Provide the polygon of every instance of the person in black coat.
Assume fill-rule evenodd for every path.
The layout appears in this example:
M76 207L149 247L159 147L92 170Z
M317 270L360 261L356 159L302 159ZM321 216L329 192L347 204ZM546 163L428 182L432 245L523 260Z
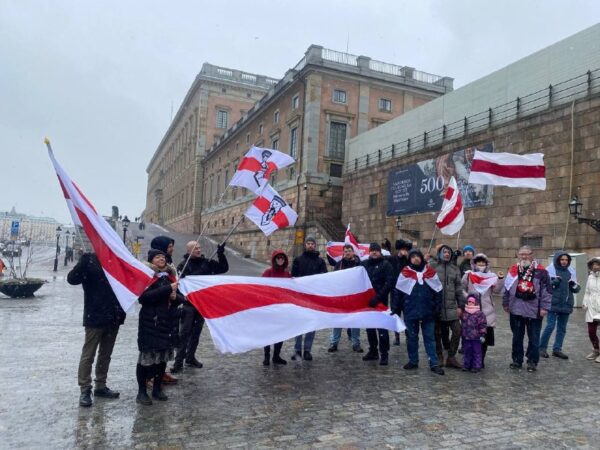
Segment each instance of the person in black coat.
M150 244L151 249L161 250L164 254L165 252L167 264L173 264L172 255L174 250L174 246L175 240L167 236L158 236L153 238Z
M387 307L389 295L395 283L394 270L391 264L383 258L380 245L376 243L371 243L369 247L369 259L361 263L366 270L376 295L370 300L369 306L374 308L381 303ZM385 329L367 329L367 334L369 345L369 349L367 353L363 358L364 361L375 360L379 359L381 365L387 365L390 345L389 340L389 332Z
M142 306L139 313L138 342L139 354L136 375L139 390L136 401L147 406L153 404L146 392L146 380L154 376L152 397L157 400L165 401L169 398L162 392L162 381L167 361L172 360L177 339L177 307L184 301L183 297L177 290L178 283L175 272L166 260L167 255L160 250L152 249L148 252L148 266L155 271L155 280L142 294L138 300Z
M395 241L395 245L396 255L389 258L389 262L391 263L394 269L394 274L396 281L401 271L401 270L409 264L408 258L408 254L412 248L412 242L401 239ZM399 316L401 313L400 302L399 298L401 293L395 288L393 288L391 296L391 309L398 311ZM400 345L400 334L395 331L395 339L393 345L397 346Z
M316 250L316 241L314 237L308 236L305 241L305 251L293 260L292 269L291 273L292 277L300 277L313 275L317 274L326 273L327 269L325 261L321 258ZM304 352L302 352L303 348L303 335L297 336L295 340L295 352L290 359L295 360L302 358L308 361L313 360L311 350L315 335L315 331L304 334Z
M181 313L179 325L179 341L174 364L171 369L171 373L177 373L183 370L184 359L188 367L197 368L202 368L203 364L196 359L195 355L204 323L204 319L193 305L186 299L181 307ZM196 241L189 241L186 246L187 252L183 257L183 261L176 267L181 279L188 275L216 275L226 273L229 268L225 252L225 244L217 246L217 256L218 260L209 260L202 254L200 244Z
M98 356L95 369L95 397L118 398L120 393L109 389L106 385L107 375L114 345L120 326L124 323L125 314L118 301L95 254L91 253L84 253L78 262L67 275L67 282L72 285L82 285L84 293L83 322L85 329L85 340L81 354L78 372L78 381L80 388L80 406L92 406L92 381L91 376L92 366L98 350Z

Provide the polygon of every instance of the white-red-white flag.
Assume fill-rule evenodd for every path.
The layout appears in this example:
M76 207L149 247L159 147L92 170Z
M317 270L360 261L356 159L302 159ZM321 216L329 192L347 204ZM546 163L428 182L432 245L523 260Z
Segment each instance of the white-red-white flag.
M270 175L275 171L294 163L294 158L277 150L257 147L252 147L246 154L239 165L229 184L232 186L239 186L244 187L259 195L264 186L268 183Z
M49 156L55 169L74 224L82 227L88 237L105 274L116 296L124 311L128 311L143 292L151 283L154 277L154 271L136 259L126 247L116 232L104 218L99 214L77 186L70 178L55 158L49 143L47 142Z
M469 178L469 183L474 184L492 185L514 187L533 188L542 190L546 190L546 184L544 158L544 153L535 153L523 155L508 153L495 153L476 151L472 163Z
M443 288L442 283L437 274L436 270L427 264L422 271L418 272L406 265L401 271L396 284L396 288L408 295L410 295L413 289L416 284L423 285L424 281L432 289L436 292L440 292Z
M461 229L465 222L462 198L456 182L455 178L451 176L444 198L441 210L436 222L437 226L443 234L452 235L456 233Z
M369 259L369 244L360 244L350 230L350 224L348 224L345 234L344 242L337 242L329 241L326 245L326 252L329 258L338 263L343 257L343 247L348 244L352 246L355 254L359 259L364 260ZM389 256L390 252L382 248L382 255Z
M236 276L188 276L180 280L179 288L205 319L215 346L221 352L239 353L286 340L311 331L330 328L378 328L400 332L405 330L405 325L399 317L390 315L386 306L379 304L374 308L368 307L374 292L366 271L362 266L350 269L291 279Z
M468 279L478 293L483 294L489 289L495 285L498 281L498 277L495 273L489 272L480 272L468 271Z
M277 230L294 225L297 219L298 215L287 203L270 185L266 185L260 194L244 214L253 222L268 236Z

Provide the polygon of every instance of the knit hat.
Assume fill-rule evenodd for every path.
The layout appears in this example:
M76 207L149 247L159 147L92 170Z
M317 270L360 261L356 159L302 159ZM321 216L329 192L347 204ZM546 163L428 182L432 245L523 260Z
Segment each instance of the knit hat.
M314 236L310 235L308 235L305 240L305 243L311 242L315 244L316 244L316 240Z
M405 249L409 251L412 249L412 242L401 239L395 241L395 249L398 250Z
M148 252L148 262L152 263L152 261L156 256L161 255L165 256L166 259L167 255L167 254L161 250L155 249L150 249Z
M373 242L374 243L370 243L369 247L369 251L377 251L381 252L381 247L379 243Z
M464 252L471 251L474 255L476 252L474 247L470 245L465 245L463 249L463 255L464 253Z

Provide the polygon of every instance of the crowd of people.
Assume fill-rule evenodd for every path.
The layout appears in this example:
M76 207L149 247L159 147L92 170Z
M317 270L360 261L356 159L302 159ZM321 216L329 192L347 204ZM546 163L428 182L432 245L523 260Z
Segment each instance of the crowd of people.
M548 345L555 328L556 334L551 354L560 359L569 359L562 349L569 317L573 310L574 296L581 288L570 265L572 259L567 252L556 252L552 267L544 268L534 257L533 249L526 245L517 251L517 261L506 273L491 271L489 258L468 245L459 252L444 244L438 246L432 255L415 248L410 241L397 240L392 256L383 256L381 244L370 243L368 259L361 261L352 245L345 245L342 258L332 270L344 270L363 265L375 292L368 306L375 308L381 303L404 320L408 361L402 368L412 371L419 368L419 335L420 331L430 371L444 376L444 367L476 373L485 368L486 353L495 343L496 312L493 295L501 295L503 310L508 313L512 337L511 369L519 370L526 361L527 372L536 372L540 357L548 358ZM146 264L156 273L155 280L139 298L138 355L136 374L138 386L137 402L143 405L168 400L162 385L178 383L174 375L185 369L198 369L204 367L195 355L205 319L178 290L178 279L191 275L215 275L227 273L229 268L223 244L218 246L215 259L205 258L197 241L187 243L187 252L176 267L172 259L174 241L165 235L153 238ZM95 255L86 252L66 278L70 284L83 286L85 338L79 365L80 406L91 406L94 397L119 398L119 393L109 388L106 383L110 359L119 328L124 323L125 315ZM304 251L291 262L283 249L272 252L271 265L261 276L287 278L308 276L328 272L326 261L320 256L315 238L309 235L304 242ZM597 329L600 322L600 258L591 258L588 263L589 275L583 300L589 337L594 349L586 358L600 363L600 349ZM387 329L366 329L368 348L362 359L388 366L391 336ZM292 361L312 361L313 331L295 338ZM282 355L282 342L264 347L263 365L287 365ZM354 352L363 353L359 328L347 331ZM332 329L328 353L338 352L343 329ZM92 366L97 354L94 391L92 391ZM400 345L400 333L395 333L393 344ZM543 317L547 317L546 326L542 334ZM168 372L166 364L175 361ZM524 347L525 334L528 338L526 351ZM458 353L463 353L463 362L459 361ZM387 239L383 247L392 247Z

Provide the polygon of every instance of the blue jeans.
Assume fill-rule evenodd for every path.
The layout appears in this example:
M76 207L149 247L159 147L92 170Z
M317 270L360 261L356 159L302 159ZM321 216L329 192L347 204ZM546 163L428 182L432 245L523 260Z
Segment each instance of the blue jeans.
M429 367L438 366L438 361L436 353L435 330L435 321L432 317L431 319L421 320L411 320L405 319L407 338L407 350L410 362L416 365L419 359L418 351L419 327L420 325L423 337L424 346L429 359Z
M295 352L302 352L302 350L310 352L312 347L316 331L312 331L307 333L304 335L300 335L295 338ZM304 348L302 342L302 337L304 336Z
M553 348L553 351L557 352L562 350L563 343L566 333L566 329L570 314L568 313L559 313L549 312L547 316L547 323L541 338L540 349L547 350L549 339L556 325L557 330Z
M351 341L353 347L360 346L360 329L356 328L350 329L351 333ZM330 343L337 345L341 339L342 329L340 328L334 328L331 334Z
M541 318L535 319L523 317L518 315L510 314L510 326L513 334L512 345L512 358L513 362L522 366L524 358L524 347L523 343L526 331L528 340L528 345L526 355L529 362L537 365L539 361L540 335L542 322Z

